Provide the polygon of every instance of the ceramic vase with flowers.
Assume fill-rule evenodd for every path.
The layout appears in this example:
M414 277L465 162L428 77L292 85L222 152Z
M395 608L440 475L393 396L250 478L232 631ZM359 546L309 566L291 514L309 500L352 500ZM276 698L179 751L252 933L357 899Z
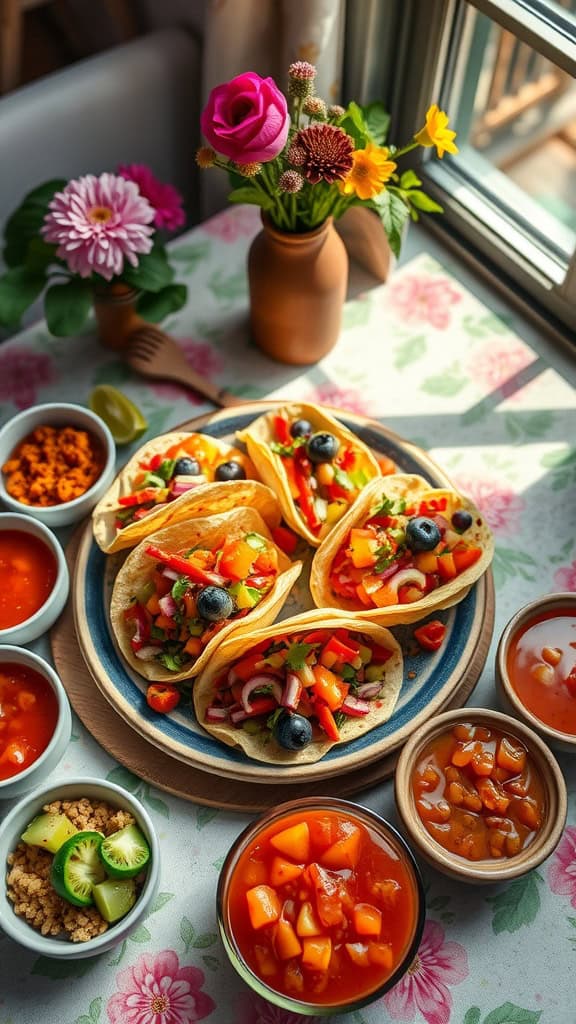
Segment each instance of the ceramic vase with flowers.
M421 182L413 170L398 173L398 159L419 146L436 148L438 156L458 152L447 116L434 105L428 111L424 127L402 148L384 144L390 119L379 102L363 108L352 102L345 108L328 104L314 92L316 69L306 61L297 61L289 67L287 99L273 80L249 71L213 89L201 117L201 129L209 145L199 148L196 159L201 168L218 167L229 171L234 185L229 201L261 206L263 226L248 254L251 330L255 342L272 357L284 363L314 364L337 343L347 285L348 257L333 223L353 206L365 206L379 216L392 251L398 255L406 219L417 219L420 211L441 212L441 208L420 189Z
M183 306L187 296L186 286L174 282L174 273L161 237L163 231L174 231L186 221L181 197L173 186L158 181L146 165L121 165L115 173L90 174L68 181L52 180L31 191L5 224L3 256L8 269L0 278L0 326L17 327L25 310L42 295L48 330L57 337L78 334L94 307L100 340L108 347L119 349L127 347L131 334L144 323L159 320Z

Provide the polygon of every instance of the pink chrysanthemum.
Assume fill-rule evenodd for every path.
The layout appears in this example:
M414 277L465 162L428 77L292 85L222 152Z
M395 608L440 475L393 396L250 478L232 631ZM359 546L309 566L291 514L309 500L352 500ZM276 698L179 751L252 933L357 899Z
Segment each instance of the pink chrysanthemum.
M109 173L104 173L99 177L88 175L70 181L63 191L55 194L50 204L41 232L47 242L58 245L57 256L65 262L71 271L83 278L88 278L94 272L109 281L123 272L125 259L134 267L138 265L138 255L150 252L152 244L154 209L140 193L135 183Z
M281 192L292 194L298 193L303 188L304 180L298 172L293 170L286 170L280 177L278 183L278 187Z
M123 177L136 183L142 196L146 199L155 210L154 227L174 231L185 223L185 214L183 208L183 197L173 185L161 182L156 178L148 166L141 164L120 165L117 172Z
M290 65L288 71L289 77L304 80L314 80L317 72L315 66L306 61L296 61Z
M302 172L308 181L315 184L322 180L330 184L337 180L343 179L353 166L352 152L353 148L353 143L349 136L339 127L327 124L315 124L298 132L294 140L294 145L302 148L305 152L305 158L301 166Z

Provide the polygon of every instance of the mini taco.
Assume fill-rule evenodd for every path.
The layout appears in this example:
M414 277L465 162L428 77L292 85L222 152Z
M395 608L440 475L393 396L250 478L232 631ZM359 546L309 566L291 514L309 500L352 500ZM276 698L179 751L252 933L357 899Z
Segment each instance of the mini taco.
M120 650L131 667L147 679L159 682L175 682L195 676L204 666L217 645L225 638L237 633L244 633L272 622L283 605L294 582L300 574L302 562L293 562L274 544L264 521L254 509L241 508L218 516L193 520L164 528L143 541L130 553L115 579L110 608L111 624Z
M172 432L160 436L141 447L130 460L92 512L94 539L103 551L110 553L134 546L155 530L187 519L222 513L234 507L245 506L256 508L270 526L277 526L280 520L280 511L277 500L266 486L254 479L257 475L254 465L246 454L218 439L200 433Z
M370 622L362 622L329 609L324 613L308 612L223 643L195 682L193 696L196 718L205 730L226 744L240 747L252 759L275 763L309 763L319 760L336 744L348 742L388 720L396 705L403 678L403 661L401 648L389 630Z
M291 403L262 415L236 435L245 445L261 479L277 494L285 521L313 546L317 547L345 514L369 481L381 475L378 459L360 439L325 411L314 405Z
M457 604L488 567L493 556L493 538L485 519L467 498L450 489L433 489L423 478L414 475L396 474L368 484L356 503L315 553L310 573L310 591L317 607L331 605L384 625L415 622L434 611Z

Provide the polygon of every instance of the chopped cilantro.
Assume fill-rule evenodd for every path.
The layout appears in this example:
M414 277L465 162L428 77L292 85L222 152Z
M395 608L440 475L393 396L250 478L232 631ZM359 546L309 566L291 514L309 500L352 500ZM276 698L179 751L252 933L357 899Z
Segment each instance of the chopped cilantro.
M182 667L184 660L181 655L168 653L169 652L162 652L159 656L158 660L170 671L179 671Z
M150 634L153 639L164 640L166 637L166 631L154 625L152 625L150 630Z
M337 466L334 466L334 481L343 489L349 491L354 490L354 485L349 474Z
M338 729L340 730L344 723L347 721L348 717L344 712L338 710L333 713L334 720Z
M279 442L273 441L269 442L269 446L274 453L285 456L291 457L296 449L306 443L307 439L304 437L297 437L288 445L284 445Z
M387 497L383 493L381 500L371 511L371 516L383 515L382 516L388 515L393 516L403 514L406 509L406 501L404 498L396 499Z
M351 684L356 684L357 680L356 671L350 664L346 663L342 665L339 673L344 681Z
M281 707L279 707L266 719L266 728L273 731L279 716L285 710Z
M181 600L185 593L189 588L189 579L183 576L175 580L171 589L171 594L175 601Z
M307 655L314 649L316 645L301 642L290 643L286 657L286 664L294 670L302 669L305 664Z
M267 549L268 543L264 537L255 532L247 533L244 539L247 544L255 550L259 551Z
M174 468L177 460L164 460L159 467L155 471L157 475L163 479L163 481L169 481L174 474Z

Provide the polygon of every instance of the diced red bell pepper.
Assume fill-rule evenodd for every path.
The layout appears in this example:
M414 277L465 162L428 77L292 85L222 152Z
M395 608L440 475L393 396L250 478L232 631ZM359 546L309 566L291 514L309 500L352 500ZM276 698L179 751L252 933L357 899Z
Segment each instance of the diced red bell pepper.
M359 648L343 642L337 636L332 635L324 647L320 655L320 663L327 668L331 668L337 662L347 663L353 665L359 656Z
M293 554L298 543L298 539L297 535L287 528L283 526L277 526L270 531L275 544L285 553L289 555Z
M278 416L274 416L274 429L277 441L281 444L287 446L291 444L293 440L290 433L289 422L282 416L276 415Z
M454 563L457 573L461 573L475 563L482 556L482 549L478 547L468 547L457 545L452 552Z
M338 466L340 466L344 471L348 471L354 467L356 460L356 453L353 448L347 446L339 451L335 460Z
M339 730L332 713L327 704L317 698L314 702L314 713L320 726L326 734L328 738L336 742L340 740L340 735Z
M123 507L130 507L139 505L149 501L153 501L158 496L158 488L149 488L118 498L118 504Z
M419 505L417 515L420 516L431 517L438 513L446 510L447 504L447 497L435 498L421 501Z
M299 471L299 467L296 467L296 478L299 494L299 505L306 522L312 532L317 532L320 528L322 524L315 511L313 499L313 493L311 489L307 478Z
M446 632L446 625L439 620L431 620L431 621L417 628L414 632L414 636L418 643L424 650L433 651L438 650L441 646L444 640Z
M151 459L149 465L149 470L154 471L159 468L164 460L163 454L157 453Z
M182 556L165 552L154 545L147 545L145 551L150 557L172 569L176 572L189 578L194 582L221 586L228 582L225 577L217 573L204 570L196 563L191 562Z

